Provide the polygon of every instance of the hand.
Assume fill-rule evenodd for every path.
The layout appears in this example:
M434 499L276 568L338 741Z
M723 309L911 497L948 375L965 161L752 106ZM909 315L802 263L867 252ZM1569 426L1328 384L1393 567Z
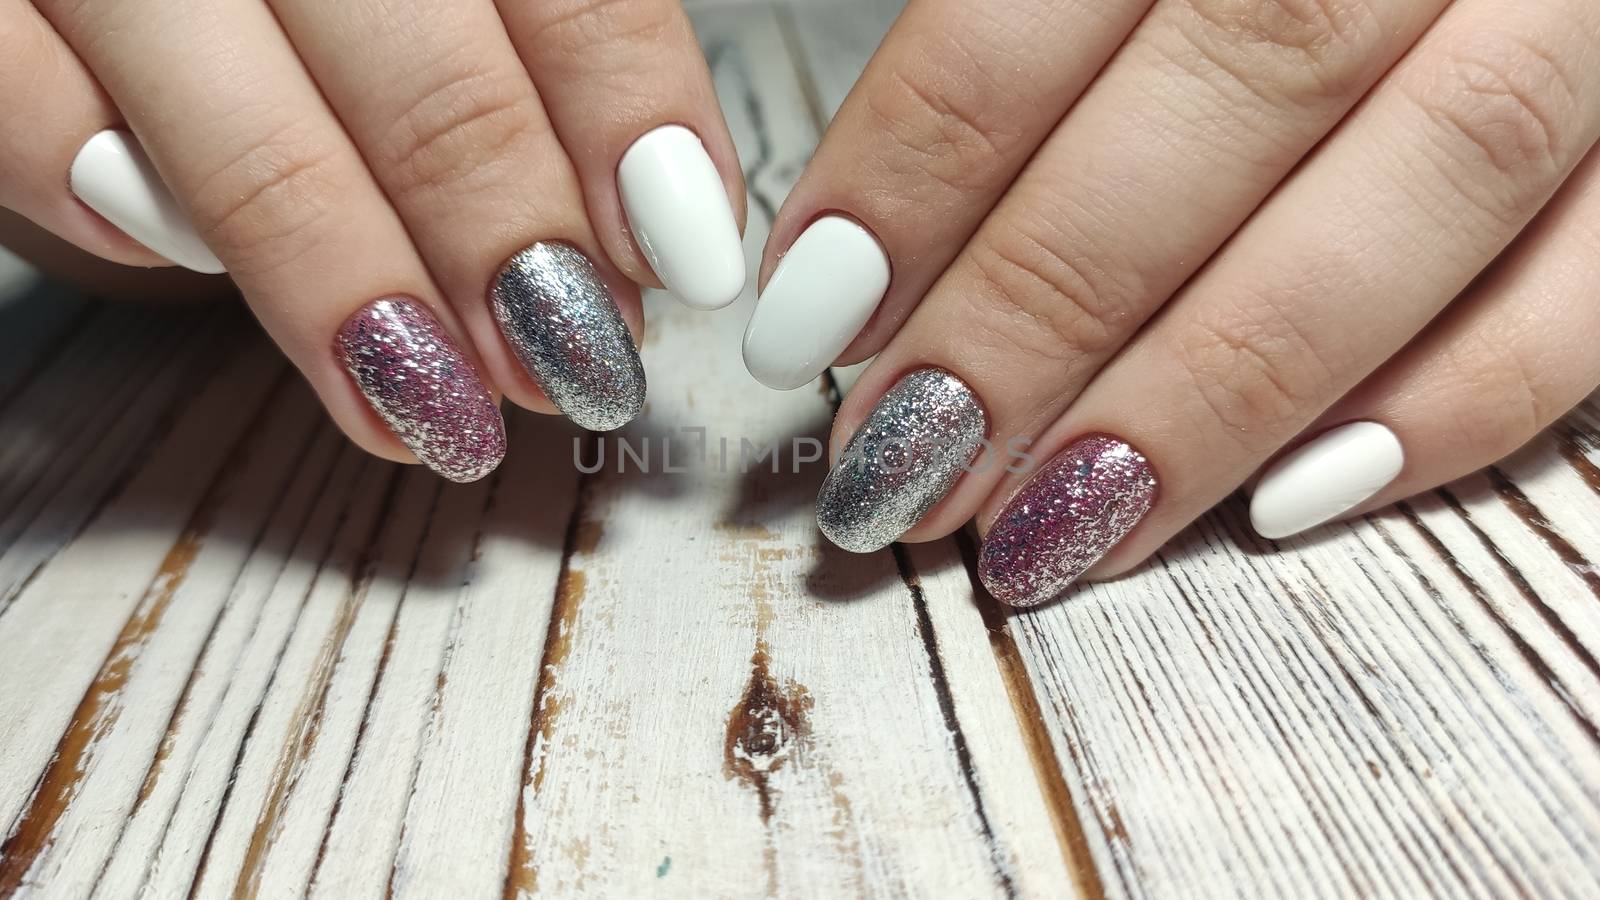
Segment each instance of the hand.
M1250 508L1256 530L1274 539L1414 494L1488 464L1519 446L1600 384L1600 48L1600 6L1588 0L1040 0L912 0L838 115L775 225L744 353L753 374L774 387L795 388L828 366L878 355L842 406L834 437L846 450L818 500L822 530L851 551L945 535L973 516L983 537L980 575L997 599L1020 606L1050 600L1080 576L1123 572L1266 466Z
M586 428L614 429L640 412L646 386L635 343L641 324L637 284L665 284L692 306L713 308L733 301L744 282L742 178L703 59L678 0L500 2L270 0L11 0L0 5L0 172L0 203L91 253L131 265L177 264L232 275L269 333L310 381L333 416L361 446L394 460L417 458L455 481L479 479L497 464L505 448L497 394L538 411L561 411Z

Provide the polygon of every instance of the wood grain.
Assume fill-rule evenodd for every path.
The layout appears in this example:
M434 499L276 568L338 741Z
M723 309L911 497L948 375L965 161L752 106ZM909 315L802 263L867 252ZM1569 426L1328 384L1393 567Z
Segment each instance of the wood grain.
M461 487L366 457L345 442L239 308L156 310L102 306L46 285L0 307L0 896L62 897L987 896L1596 896L1600 880L1600 408L1591 402L1500 466L1375 516L1276 545L1252 537L1237 500L1218 508L1136 574L1025 615L1005 612L974 586L968 537L854 557L831 549L810 520L820 465L793 466L797 439L824 439L844 370L818 389L773 395L746 377L734 351L751 299L709 316L651 296L646 361L652 384L647 416L618 436L586 437L556 420L510 412L511 457L489 481ZM691 1L753 192L748 254L757 261L771 216L899 4L893 0L816 0L779 4ZM740 439L782 453L741 468Z

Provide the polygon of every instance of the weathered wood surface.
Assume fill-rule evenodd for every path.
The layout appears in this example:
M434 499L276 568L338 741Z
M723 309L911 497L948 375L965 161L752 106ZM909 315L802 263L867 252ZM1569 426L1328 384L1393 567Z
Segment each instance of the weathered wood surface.
M685 460L703 425L714 461L682 473L618 473L612 440L606 470L585 476L573 464L575 432L553 420L511 412L512 455L493 479L463 488L362 456L336 435L304 388L237 309L157 311L102 306L44 287L0 310L0 895L54 896L690 896L1596 896L1600 869L1600 408L1589 404L1510 462L1392 511L1275 547L1250 536L1237 503L1218 509L1137 574L1026 615L1007 615L973 589L965 538L856 558L829 549L809 519L821 469L738 472L738 442L824 436L832 407L823 391L770 394L743 375L735 348L750 300L711 316L652 300L649 414L624 437ZM752 259L774 209L895 8L894 2L799 0L788 6L693 4L752 182ZM714 465L719 438L731 439L729 471Z

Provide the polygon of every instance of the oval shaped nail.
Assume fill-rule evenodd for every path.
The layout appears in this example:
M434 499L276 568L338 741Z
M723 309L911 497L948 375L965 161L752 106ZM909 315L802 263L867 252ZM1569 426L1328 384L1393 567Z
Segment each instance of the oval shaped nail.
M157 172L137 139L128 131L108 130L96 134L80 149L70 168L70 189L76 197L130 237L179 266L207 274L220 274L226 269L201 239Z
M906 374L885 394L847 444L838 463L829 474L816 502L819 528L836 545L851 552L866 553L888 546L916 525L952 489L981 450L987 430L987 416L972 390L956 376L933 367Z
M747 370L761 383L778 390L794 390L811 382L838 358L867 322L883 298L891 280L891 263L877 239L865 228L851 219L830 215L815 222L791 245L759 299L745 334L743 350Z
M980 551L979 578L995 598L1014 607L1034 606L1057 597L1134 530L1153 505L1159 483L1147 459L1128 443L1107 435L1091 435L1075 441L1031 477L1007 503L992 526Z
M336 336L336 350L357 386L394 433L424 464L450 481L469 482L483 478L497 466L506 452L504 424L493 398L461 351L435 318L421 303L400 296L375 300L350 315Z
M1394 481L1404 467L1404 452L1400 440L1390 429L1373 421L1356 422L1331 429L1288 454L1271 466L1259 482L1251 499L1250 514L1253 529L1263 537L1274 540L1288 537L1331 521L1366 502Z
M539 242L514 255L499 271L490 290L491 306L500 329L521 364L559 410L577 425L595 431L609 431L627 424L643 410L647 382L636 345L612 295L590 260L572 245L556 242Z
M624 154L618 170L619 191L633 235L650 265L667 290L688 306L705 310L719 309L732 303L742 293L746 278L746 265L741 236L721 176L697 135L681 125L660 126L637 140Z

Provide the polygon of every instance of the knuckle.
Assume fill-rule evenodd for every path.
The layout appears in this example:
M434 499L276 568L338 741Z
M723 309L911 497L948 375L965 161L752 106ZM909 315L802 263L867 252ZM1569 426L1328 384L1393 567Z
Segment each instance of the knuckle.
M479 71L452 72L420 96L396 120L378 153L378 173L390 190L401 196L441 187L459 187L479 173L491 170L496 162L512 156L517 145L534 137L542 129L532 107L533 96L527 85L510 75Z
M1133 325L1127 297L1131 294L1088 262L1055 247L1071 245L1058 234L1043 238L1025 226L1014 223L1000 226L973 247L972 260L989 288L982 293L987 311L979 317L986 327L1004 334L1009 348L1058 365L1106 358L1119 346Z
M48 83L49 76L60 69L54 35L42 19L36 16L0 16L0 82L5 85L7 94L14 97L28 96L33 85Z
M191 195L196 229L230 261L230 270L238 274L276 268L301 255L320 239L315 226L339 205L342 191L337 152L297 126L287 126L266 136L212 169Z
M553 53L565 56L585 56L617 45L655 47L672 36L678 24L670 5L650 0L546 0L539 3L525 4L530 38L542 53Z
M1462 386L1453 402L1447 402L1454 428L1453 439L1461 454L1472 459L1489 461L1509 454L1548 424L1560 410L1550 385L1536 374L1545 370L1516 349L1484 334L1457 350L1452 368L1456 371L1476 372L1475 376Z
M1430 70L1404 82L1403 88L1432 125L1432 134L1450 165L1467 166L1474 174L1487 171L1509 187L1543 191L1578 156L1577 129L1568 125L1580 120L1578 102L1571 82L1555 55L1524 37L1504 32L1482 31L1463 37Z
M1293 104L1305 104L1324 97L1342 98L1357 90L1368 75L1386 37L1385 22L1371 0L1186 0L1184 22L1179 29L1192 47L1229 75L1256 92L1274 91Z
M1277 312L1239 304L1191 320L1172 337L1172 350L1207 410L1239 444L1253 452L1266 453L1323 407L1333 395L1333 374L1314 343L1289 318Z
M995 113L1007 107L998 89L981 77L969 79L955 76L946 71L918 67L908 70L892 69L888 90L872 91L864 107L879 131L905 153L896 155L893 165L904 166L963 195L991 190L995 173L1013 153L1022 135L1018 124L1001 124L1007 117Z

